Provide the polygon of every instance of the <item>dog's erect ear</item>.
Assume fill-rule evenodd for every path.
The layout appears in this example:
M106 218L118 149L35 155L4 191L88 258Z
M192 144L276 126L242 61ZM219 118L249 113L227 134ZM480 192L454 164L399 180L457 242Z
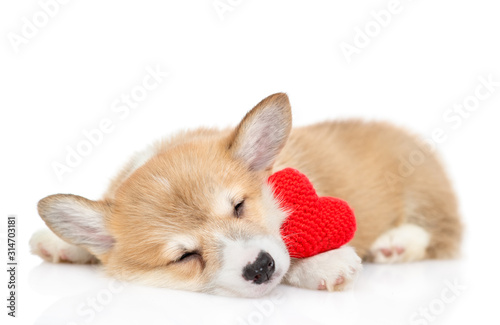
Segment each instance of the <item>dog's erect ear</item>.
M114 240L105 228L105 217L110 211L110 205L104 202L97 201L92 201L79 196L68 194L57 194L46 197L38 202L38 212L47 225L53 232L66 241L72 244L85 247L92 253L98 256L106 253L114 245Z
M256 105L244 118L231 136L229 147L234 157L243 161L248 164L250 169L254 171L263 171L271 168L277 156L285 144L291 129L292 120L290 104L287 95L283 93L277 93L266 98Z

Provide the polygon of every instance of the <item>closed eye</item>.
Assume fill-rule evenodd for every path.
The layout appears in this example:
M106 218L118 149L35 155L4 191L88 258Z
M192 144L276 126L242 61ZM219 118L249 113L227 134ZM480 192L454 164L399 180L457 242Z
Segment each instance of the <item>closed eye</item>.
M234 216L238 218L242 217L244 205L245 200L242 200L234 206Z
M201 258L201 255L196 251L192 251L194 252L187 252L183 254L180 258L175 261L177 262L186 262L195 258Z

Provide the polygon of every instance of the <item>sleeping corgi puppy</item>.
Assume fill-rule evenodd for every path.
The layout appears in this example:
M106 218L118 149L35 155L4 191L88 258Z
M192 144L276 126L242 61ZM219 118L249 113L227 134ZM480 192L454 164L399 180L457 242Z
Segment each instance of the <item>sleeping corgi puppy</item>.
M459 246L462 228L453 191L442 167L432 151L406 132L386 123L354 121L326 122L293 130L290 104L286 94L278 93L265 98L247 114L236 128L223 130L203 129L179 133L155 144L136 154L113 180L101 200L93 201L73 194L55 194L42 199L38 205L39 214L50 229L35 233L30 242L32 252L49 261L83 263L99 261L109 275L123 280L139 282L155 286L243 297L258 297L266 294L281 283L309 289L336 291L350 287L361 268L361 259L378 263L410 262L425 259L448 258L456 256ZM291 259L280 235L280 227L288 214L280 209L266 180L271 174L287 167L297 168L309 178L320 196L334 196L347 201L355 212L358 230L349 245L304 259ZM411 162L413 169L401 170L402 160Z

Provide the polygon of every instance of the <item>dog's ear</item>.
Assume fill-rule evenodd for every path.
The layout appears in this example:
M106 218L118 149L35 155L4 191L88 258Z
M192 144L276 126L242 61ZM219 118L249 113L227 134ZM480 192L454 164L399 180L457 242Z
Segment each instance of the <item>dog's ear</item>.
M292 120L290 104L287 95L283 93L277 93L266 98L256 105L244 118L240 123L231 136L229 147L233 156L237 159L244 161L252 171L262 171L269 170L272 166L277 156L285 144L291 129Z
M98 201L92 201L79 196L68 194L57 194L46 197L38 202L38 211L41 217L52 231L64 240L72 244L85 247L92 253L98 256L107 253L113 246L114 240L105 227L105 221L106 215L110 213L111 207L109 203Z

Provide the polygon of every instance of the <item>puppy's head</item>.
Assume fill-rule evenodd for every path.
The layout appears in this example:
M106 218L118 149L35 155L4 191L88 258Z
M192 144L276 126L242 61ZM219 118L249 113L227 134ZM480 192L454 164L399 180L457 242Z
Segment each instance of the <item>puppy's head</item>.
M164 144L159 152L130 174L109 198L103 201L91 201L75 195L52 195L39 202L39 214L53 231L68 242L84 247L99 258L110 273L123 279L140 281L151 285L228 295L255 297L265 294L277 285L290 266L290 258L280 235L279 229L286 216L275 200L267 183L274 161L286 142L291 126L290 106L286 94L275 94L265 99L247 114L235 130L228 132L201 130L181 135Z

